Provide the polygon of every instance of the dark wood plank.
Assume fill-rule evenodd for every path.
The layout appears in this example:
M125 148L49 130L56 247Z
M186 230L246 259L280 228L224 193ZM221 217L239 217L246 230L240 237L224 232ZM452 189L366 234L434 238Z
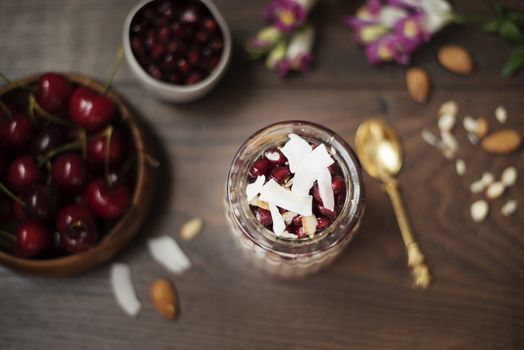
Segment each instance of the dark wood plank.
M145 94L124 66L115 85L139 111L160 146L162 173L158 183L162 193L142 234L116 259L130 263L144 309L136 319L126 317L115 303L109 285L107 265L80 277L65 279L28 278L0 268L0 349L123 349L127 348L236 349L522 349L524 345L524 219L520 212L508 219L497 215L502 201L494 203L489 220L477 225L469 219L469 205L476 197L468 192L469 184L488 168L498 174L507 164L515 164L524 173L524 154L493 158L468 144L463 134L459 134L463 155L469 167L464 178L455 174L454 165L421 141L420 129L435 126L438 105L451 98L460 102L461 114L492 116L494 108L502 103L511 115L507 125L524 132L521 113L524 108L522 75L509 81L498 78L498 71L509 48L503 42L471 30L447 31L416 57L416 61L430 70L436 92L427 106L413 105L403 88L403 69L391 66L371 70L340 22L357 5L342 1L326 1L319 10L319 21L331 20L322 31L317 69L310 75L282 82L264 71L260 64L250 64L237 49L234 66L215 92L197 103L178 107L162 103ZM367 211L359 234L334 266L317 275L299 281L276 281L253 269L236 251L223 212L224 182L229 163L241 142L254 131L274 121L299 118L320 122L345 137L352 144L357 125L368 116L384 116L396 126L406 147L405 166L399 177L414 229L435 276L435 284L427 291L412 291L403 247L392 210L378 184L367 177ZM123 1L0 1L0 70L13 77L47 69L76 70L103 77L113 60L113 48L119 44L121 23L132 2ZM196 214L206 221L205 231L193 241L180 243L193 261L193 269L181 276L172 276L151 260L143 243L148 237L159 234L177 235L179 225ZM439 43L461 42L473 51L480 67L475 77L459 78L443 71L433 59ZM176 322L166 322L157 315L149 301L149 286L158 276L172 278L180 294L182 313ZM264 1L254 1L242 6L235 0L218 0L240 44L259 24L254 20ZM522 179L509 193L523 205ZM472 10L483 9L476 1L460 2L461 8ZM522 6L520 1L506 2Z

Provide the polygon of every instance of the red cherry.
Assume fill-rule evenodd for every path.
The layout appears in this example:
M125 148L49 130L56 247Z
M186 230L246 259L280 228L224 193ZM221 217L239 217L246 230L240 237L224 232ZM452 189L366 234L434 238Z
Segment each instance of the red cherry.
M99 178L90 183L87 190L87 201L90 208L96 215L105 220L112 220L122 216L129 207L131 202L131 196L128 187L123 184L116 184L111 187L109 187L103 179Z
M71 118L75 123L89 131L95 131L107 126L114 117L116 108L114 103L108 96L100 94L86 87L79 87L73 93L70 104L70 112Z
M71 152L59 156L53 161L52 168L52 175L54 183L61 189L69 191L78 191L84 186L87 180L87 169L84 161L78 154Z
M60 240L66 250L71 253L78 253L86 250L92 247L97 243L99 236L98 228L94 217L86 206L79 204L75 204L63 208L58 214L56 218L56 227L60 235Z
M40 76L38 83L38 89L37 102L43 109L50 113L56 113L62 111L67 107L73 91L73 85L62 75L54 73L47 73Z
M25 204L23 216L24 218L27 212L27 216L35 220L42 221L46 221L55 216L59 200L59 194L53 186L38 185L33 187L29 190L23 193L22 199Z
M17 231L16 248L15 250L17 255L24 258L32 259L45 256L51 249L53 245L53 236L43 225L36 221L28 220L21 223Z
M89 140L87 146L87 158L90 163L99 164L105 164L106 159L107 145L107 137L103 135ZM108 160L111 165L119 162L123 159L125 151L125 147L124 140L122 133L116 130L112 133L109 145L109 155Z
M18 201L14 201L16 202L13 202L13 212L14 214L16 219L20 221L23 221L27 219L27 216L24 207Z
M22 191L37 183L40 180L41 176L40 170L38 168L32 157L28 155L24 155L14 159L10 164L8 170L7 177L7 181L11 189L18 192Z
M13 116L13 118L7 122L7 129L5 133L5 136L7 144L16 149L23 149L30 140L33 133L33 126L31 121L29 117L23 114Z

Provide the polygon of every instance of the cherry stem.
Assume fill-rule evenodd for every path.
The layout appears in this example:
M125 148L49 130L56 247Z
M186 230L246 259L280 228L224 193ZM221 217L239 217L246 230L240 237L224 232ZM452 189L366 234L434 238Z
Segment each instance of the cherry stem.
M124 54L124 50L123 47L119 47L117 51L117 55L110 74L108 78L108 79L103 87L102 94L105 95L108 91L117 72L122 60Z
M78 149L82 147L81 142L70 142L54 149L49 151L45 156L40 158L38 162L38 166L40 167L46 163L50 161L50 159L56 156L57 155L67 151L72 150Z
M45 164L46 165L47 173L46 184L49 185L51 184L52 180L52 165L49 159L48 159Z
M9 253L13 250L14 245L16 241L16 237L12 234L6 231L0 230L0 247L2 247L2 251L3 250ZM7 243L2 242L2 241L6 241Z
M11 111L10 111L2 100L0 100L0 107L2 111L6 114L9 119L12 119L12 115Z
M32 94L31 94L29 98L30 98L30 113L34 118L34 110L35 110L51 123L57 124L68 127L72 127L73 125L67 121L48 112L43 109L38 103Z
M122 167L122 171L124 174L130 171L130 170L135 163L136 161L136 155L132 154L134 155L129 156L128 158Z
M81 151L81 155L84 160L87 159L87 133L85 129L80 129L80 135Z
M0 182L0 190L6 194L9 198L23 206L25 206L25 203L19 198L15 195L4 185Z
M111 181L109 177L109 166L110 148L110 144L112 136L113 130L113 128L114 127L110 126L106 129L105 133L106 143L105 165L105 172L106 182L109 187L112 187Z
M13 82L2 73L0 73L0 79L4 81L7 84L9 84Z

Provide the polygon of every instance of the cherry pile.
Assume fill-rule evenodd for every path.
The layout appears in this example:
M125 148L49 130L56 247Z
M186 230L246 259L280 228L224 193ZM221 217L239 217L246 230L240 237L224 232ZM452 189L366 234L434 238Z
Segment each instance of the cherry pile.
M105 233L129 208L131 201L134 154L128 154L128 130L117 117L117 109L112 99L87 87L74 85L65 76L54 73L47 73L40 76L37 85L22 86L0 97L0 238L9 239L12 244L10 251L20 257L31 259L54 257L82 252L96 245Z
M223 36L218 24L208 9L202 2L194 0L156 0L148 3L138 11L132 21L130 31L130 41L132 50L139 63L153 78L174 84L185 85L195 84L208 77L219 63L223 48Z
M335 198L335 212L329 209L324 207L322 201L316 181L310 192L313 197L313 212L317 219L317 234L326 229L336 218L342 209L346 196L346 185L340 168L335 161L329 168L332 178L332 186ZM288 161L284 154L277 148L269 148L263 152L259 158L257 158L251 166L248 173L250 183L254 182L258 176L266 175L266 179L273 179L281 185L285 185L292 177ZM272 220L270 211L250 204L251 210L260 223L271 230ZM295 234L300 238L310 237L305 232L302 226L302 216L296 215L290 224L286 224L286 230L290 233ZM286 210L278 208L282 214Z

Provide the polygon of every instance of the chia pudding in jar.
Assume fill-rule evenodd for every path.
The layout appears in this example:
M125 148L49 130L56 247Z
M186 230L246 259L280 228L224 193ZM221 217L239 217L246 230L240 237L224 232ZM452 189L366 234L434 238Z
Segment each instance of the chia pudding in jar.
M328 265L339 255L355 233L364 210L364 198L361 168L356 156L348 144L332 131L314 123L302 121L286 121L271 125L255 133L238 150L230 168L226 185L226 203L227 215L237 242L245 256L264 271L279 277L299 277L315 272Z

